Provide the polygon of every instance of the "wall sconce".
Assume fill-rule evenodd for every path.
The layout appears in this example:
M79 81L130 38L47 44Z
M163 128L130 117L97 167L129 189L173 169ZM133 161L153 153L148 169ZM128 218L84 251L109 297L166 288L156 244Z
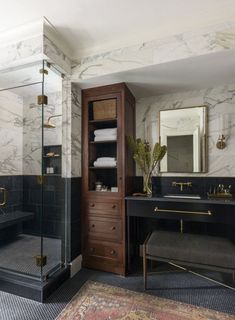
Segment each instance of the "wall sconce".
M220 135L219 136L219 137L217 141L216 146L217 148L222 150L223 149L226 147L225 138L226 137L222 134Z
M220 135L219 136L217 140L217 141L216 145L217 149L223 150L226 146L226 140L229 134L230 120L229 114L220 114L218 120L219 120L218 127Z

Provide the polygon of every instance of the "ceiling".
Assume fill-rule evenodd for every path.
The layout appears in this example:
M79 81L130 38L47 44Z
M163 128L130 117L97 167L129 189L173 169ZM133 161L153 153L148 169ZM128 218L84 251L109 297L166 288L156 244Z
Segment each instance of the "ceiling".
M129 87L136 98L140 98L144 97L190 90L197 90L207 88L212 88L217 86L235 83L235 49L221 52L209 54L168 63L160 64L153 66L140 68L135 70L126 71L114 74L94 78L80 82L79 85L82 89L98 86L121 82L126 82Z
M113 49L131 45L157 38L163 38L170 35L193 30L219 22L234 18L235 14L235 0L150 0L146 1L138 0L59 0L43 0L39 1L25 0L15 1L17 0L0 0L1 7L0 14L0 31L7 30L33 21L45 16L54 25L61 35L66 53L74 60L79 60L79 58Z

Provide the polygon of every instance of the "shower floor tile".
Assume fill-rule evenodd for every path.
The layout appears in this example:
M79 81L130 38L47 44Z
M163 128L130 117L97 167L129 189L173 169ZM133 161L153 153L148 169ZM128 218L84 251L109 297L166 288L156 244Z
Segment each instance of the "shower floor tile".
M36 265L35 255L41 255L41 238L37 236L22 234L16 237L17 238L10 242L6 244L0 244L0 268L8 269L9 270L24 273L29 275L36 276L40 277L41 273L41 268ZM61 239L47 238L43 237L43 255L47 255L47 264L43 268L43 275L46 275L50 270L58 265L61 261Z

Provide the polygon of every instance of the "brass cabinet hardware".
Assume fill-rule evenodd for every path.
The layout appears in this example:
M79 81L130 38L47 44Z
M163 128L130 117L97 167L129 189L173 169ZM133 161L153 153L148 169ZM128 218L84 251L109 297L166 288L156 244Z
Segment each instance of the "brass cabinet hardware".
M113 204L112 209L115 209L116 207L116 205L114 205Z
M7 200L7 190L5 188L1 187L0 190L1 193L3 193L3 200L0 204L0 206L4 206L6 204Z
M207 212L199 211L183 211L177 210L167 209L163 209L156 207L154 208L154 212L164 212L177 213L188 214L203 215L212 215L212 213L209 209Z
M111 229L112 231L117 229L116 228L114 225L112 228L111 226Z
M116 253L116 251L115 250L111 250L110 254L113 255L117 254Z
M93 203L89 206L91 207L95 207L95 204Z
M96 226L93 224L90 226L93 228Z

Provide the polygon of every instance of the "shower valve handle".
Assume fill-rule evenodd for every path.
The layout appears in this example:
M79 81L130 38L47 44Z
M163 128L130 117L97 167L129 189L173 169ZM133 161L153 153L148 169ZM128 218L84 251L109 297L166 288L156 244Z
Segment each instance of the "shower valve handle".
M0 204L0 207L5 205L7 200L7 190L6 189L1 187L0 190L1 193L3 193L3 200Z

